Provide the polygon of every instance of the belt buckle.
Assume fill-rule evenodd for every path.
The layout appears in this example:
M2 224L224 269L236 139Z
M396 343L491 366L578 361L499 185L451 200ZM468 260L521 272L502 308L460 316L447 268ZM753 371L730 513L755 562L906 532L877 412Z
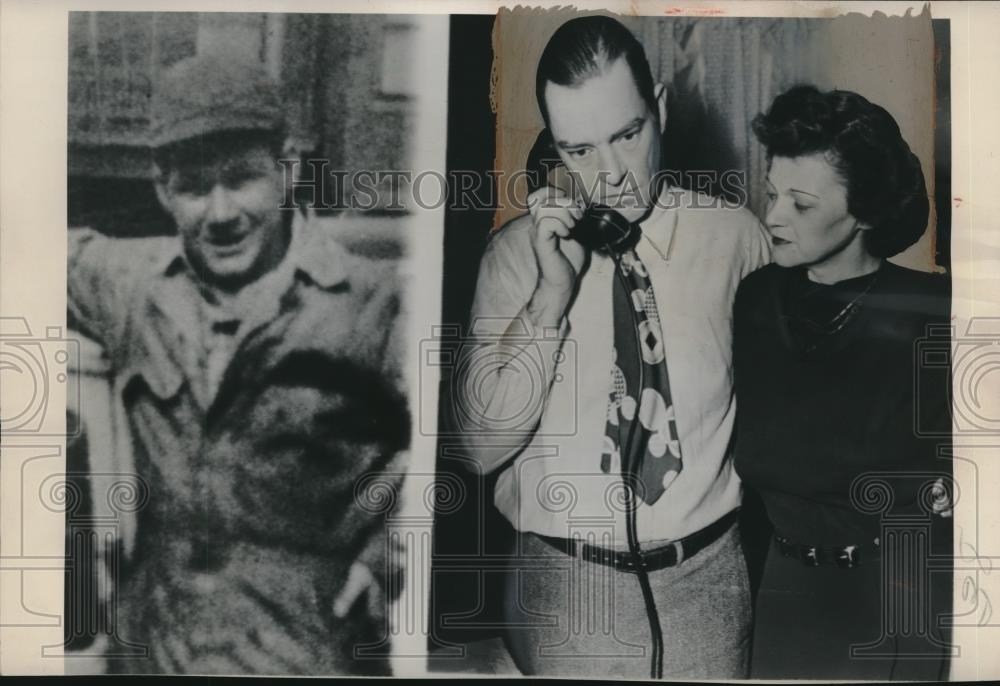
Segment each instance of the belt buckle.
M685 560L684 549L681 540L676 540L671 543L676 552L676 558L675 565L679 565Z

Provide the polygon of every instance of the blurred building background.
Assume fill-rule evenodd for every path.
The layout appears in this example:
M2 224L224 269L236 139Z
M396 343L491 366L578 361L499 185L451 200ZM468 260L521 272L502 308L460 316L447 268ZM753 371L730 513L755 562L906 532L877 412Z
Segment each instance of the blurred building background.
M150 180L150 151L146 145L150 96L163 69L187 56L221 51L261 62L285 94L290 137L299 156L327 161L328 169L348 171L409 169L408 152L414 115L411 70L416 28L411 16L391 15L224 13L72 12L69 19L68 166L68 226L88 225L111 235L136 236L173 233L170 220L157 204ZM403 210L388 208L390 193L380 193L378 205L366 213L373 219L401 214ZM303 165L303 176L310 179L311 167ZM336 195L326 188L328 199Z

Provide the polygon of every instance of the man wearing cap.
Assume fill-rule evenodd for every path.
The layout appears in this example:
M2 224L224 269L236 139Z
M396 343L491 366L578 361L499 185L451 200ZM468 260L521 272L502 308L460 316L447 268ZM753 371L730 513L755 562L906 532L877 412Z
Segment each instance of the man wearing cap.
M278 91L261 68L216 57L197 56L175 64L163 74L150 104L155 193L177 225L178 236L116 241L86 229L69 232L68 303L70 325L101 343L114 371L114 391L128 418L141 497L135 546L117 578L116 628L108 652L109 669L118 672L226 674L388 674L386 604L399 584L384 526L388 500L377 495L398 488L409 435L409 417L398 356L398 296L391 267L347 253L323 228L300 212L281 209L286 185L278 161L285 135Z

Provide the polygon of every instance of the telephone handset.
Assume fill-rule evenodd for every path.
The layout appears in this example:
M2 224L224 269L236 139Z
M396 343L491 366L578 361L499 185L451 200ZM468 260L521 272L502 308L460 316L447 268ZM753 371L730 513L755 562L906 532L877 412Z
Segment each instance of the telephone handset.
M588 249L609 253L619 254L635 246L642 234L638 224L629 221L613 208L599 204L592 204L586 210L584 215L570 231L570 238L577 241ZM565 169L558 155L550 131L546 128L540 132L528 156L526 167L529 193L547 185L562 187L557 177Z

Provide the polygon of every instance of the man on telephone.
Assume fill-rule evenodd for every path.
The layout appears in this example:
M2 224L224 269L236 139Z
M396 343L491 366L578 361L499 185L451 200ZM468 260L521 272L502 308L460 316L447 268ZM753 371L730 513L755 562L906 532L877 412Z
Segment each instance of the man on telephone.
M505 598L508 646L519 668L528 674L684 678L741 678L747 675L751 612L749 585L735 517L742 492L729 455L735 412L732 387L731 314L734 294L740 279L769 261L769 246L761 225L747 209L723 209L709 197L660 184L661 137L667 123L666 87L654 82L642 45L624 25L607 16L589 16L565 22L549 40L537 67L536 98L559 160L576 182L576 193L544 185L528 196L530 211L498 230L483 256L471 319L486 337L489 363L465 365L453 410L480 423L465 434L468 452L483 474L500 470L493 501L518 532Z

